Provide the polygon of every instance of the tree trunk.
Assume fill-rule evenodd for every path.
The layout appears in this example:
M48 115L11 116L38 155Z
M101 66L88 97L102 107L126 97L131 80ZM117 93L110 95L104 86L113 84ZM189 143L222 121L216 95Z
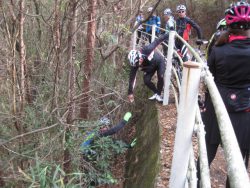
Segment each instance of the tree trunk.
M87 43L86 60L84 65L84 69L83 76L84 74L83 87L83 94L84 92L83 98L81 101L80 117L84 119L86 119L88 116L89 111L90 89L90 83L92 70L93 64L94 55L94 51L96 36L95 38L96 26L96 8L97 0L88 0L89 7L88 8L88 18L87 37Z
M51 111L53 111L55 107L56 109L58 105L59 90L58 92L60 70L60 48L61 44L60 35L60 16L59 5L58 0L55 0L54 16L55 20L54 27L54 34L53 39L54 37L54 41L55 47L54 45L55 51L55 61L56 67L54 76L54 81L53 98L52 100Z
M20 60L20 72L21 76L20 83L21 94L20 99L21 99L20 104L20 112L24 110L25 101L26 91L25 87L26 89L25 70L26 63L25 60L25 50L24 39L23 35L24 31L23 27L24 23L24 8L25 0L20 0L19 3L20 8L19 19L19 38L20 50L19 54Z
M75 52L74 54L75 49L76 25L76 15L77 1L75 0L71 0L69 4L69 13L68 34L68 55L67 59L68 69L68 104L69 104L68 108L67 125L72 123L74 118L75 110L75 103L73 102L73 98L75 95L75 73L74 64L75 56L74 58ZM64 170L67 175L71 172L71 157L69 145L70 139L70 127L66 126L68 127L65 127L65 140L66 146L64 152ZM64 181L66 182L68 181L68 177L66 175Z

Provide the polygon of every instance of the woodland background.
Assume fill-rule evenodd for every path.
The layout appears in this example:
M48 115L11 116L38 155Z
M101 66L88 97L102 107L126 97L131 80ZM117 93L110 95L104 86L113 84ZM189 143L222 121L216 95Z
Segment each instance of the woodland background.
M99 164L82 164L79 146L82 140L83 132L96 127L96 120L101 116L106 115L110 117L113 123L117 122L123 115L127 103L126 99L128 82L128 65L126 59L130 45L131 33L133 29L135 18L140 9L146 11L149 6L153 6L161 17L164 9L169 8L175 10L176 5L181 3L187 5L187 15L196 21L202 28L205 40L209 38L214 31L217 22L223 17L224 11L230 2L223 0L189 0L185 1L169 0L53 0L10 0L6 1L0 0L0 116L0 187L51 187L56 186L83 187L94 177L98 177L101 183L115 183L115 177L110 173L103 177L98 169L108 172L110 171L110 158L117 153L124 153L122 146L117 148L108 138L101 140L101 147ZM93 170L88 176L83 174L81 165L89 165L88 168ZM162 18L162 27L164 27L164 22Z

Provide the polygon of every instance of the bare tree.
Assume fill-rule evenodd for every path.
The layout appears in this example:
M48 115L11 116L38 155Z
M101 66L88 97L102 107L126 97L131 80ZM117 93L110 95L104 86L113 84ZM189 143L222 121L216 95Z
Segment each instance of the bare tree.
M90 88L90 83L92 70L94 55L94 50L96 38L95 34L96 30L96 10L97 0L88 0L89 7L88 8L88 18L87 37L87 41L86 60L84 66L84 71L83 76L84 74L83 87L83 91L84 95L82 100L81 101L80 117L84 119L88 118L89 108L90 92L89 94Z
M75 112L75 103L73 99L75 95L75 70L74 66L75 52L75 43L76 39L74 38L78 35L76 35L76 17L78 0L70 0L69 3L69 13L68 34L68 55L67 59L68 69L68 107L67 124L72 124ZM64 171L65 171L67 175L71 170L71 157L70 150L67 145L64 151ZM70 145L66 143L69 143L70 139L70 128L67 126L65 128L65 144ZM64 180L66 182L68 181L66 176Z
M61 54L60 55L61 40L60 35L61 37L60 30L60 9L59 4L61 3L57 1L59 0L55 0L54 5L54 19L55 19L53 31L54 31L53 38L54 42L55 56L55 61L56 67L54 77L54 85L52 103L51 110L58 106L58 102L59 90L58 92L60 70Z
M25 71L26 67L25 53L24 36L23 38L24 28L24 19L25 21L24 14L24 8L25 0L20 0L19 3L20 10L19 15L19 38L20 50L19 54L20 58L20 71L21 77L20 81L21 91L21 102L20 100L21 106L20 111L23 111L25 103L26 87L26 75Z

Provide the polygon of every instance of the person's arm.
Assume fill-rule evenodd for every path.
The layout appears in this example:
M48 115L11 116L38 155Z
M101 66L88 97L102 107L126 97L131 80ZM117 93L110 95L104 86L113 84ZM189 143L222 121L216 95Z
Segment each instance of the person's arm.
M144 47L143 46L142 53L142 54L148 57L155 49L156 47L164 41L168 39L169 38L169 34L167 33L164 34L160 36L160 37L156 39L151 43L148 45Z
M200 26L195 22L191 19L187 17L186 16L187 23L188 23L195 29L197 33L198 39L202 39L202 32Z
M124 127L127 123L131 117L133 115L129 112L127 112L124 116L122 120L114 127L112 127L112 128L98 134L102 137L112 135L116 133Z
M217 47L213 48L209 56L208 57L207 65L208 65L210 71L214 77L214 81L215 79L216 74L215 61L215 50L213 50Z
M128 95L129 95L133 94L134 86L135 88L136 77L137 71L139 67L132 67L132 65L130 69L129 82Z

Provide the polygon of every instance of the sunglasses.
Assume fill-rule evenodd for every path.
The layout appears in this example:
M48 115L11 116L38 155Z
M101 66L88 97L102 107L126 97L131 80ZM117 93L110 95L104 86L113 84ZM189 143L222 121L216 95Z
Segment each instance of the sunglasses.
M178 13L184 13L186 11L178 11Z

